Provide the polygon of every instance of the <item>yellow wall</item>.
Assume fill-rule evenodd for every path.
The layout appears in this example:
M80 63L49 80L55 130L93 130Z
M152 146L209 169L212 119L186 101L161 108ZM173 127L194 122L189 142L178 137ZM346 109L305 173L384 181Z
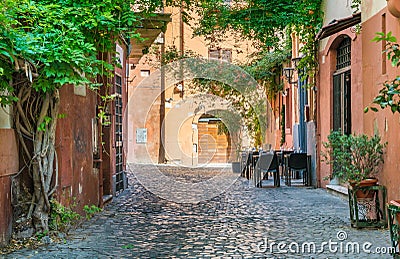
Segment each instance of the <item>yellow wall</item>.
M200 115L208 110L215 110L215 103L202 103L206 108L197 114L195 110L199 106L186 104L184 100L192 98L186 94L190 87L187 82L183 82L183 87L185 92L184 97L177 89L178 81L174 84L165 86L166 112L166 118L164 124L166 157L167 161L181 163L185 165L197 165L198 161L198 155L193 150L193 144L198 144L198 133L196 127ZM213 48L232 49L232 63L237 64L247 63L249 54L254 52L255 50L250 41L243 40L240 36L232 34L227 34L227 39L217 46L212 41L211 45L204 37L193 37L193 29L188 25L184 23L182 28L180 8L174 7L169 7L164 9L164 13L170 13L172 21L167 25L167 29L165 33L165 49L174 46L178 51L182 51L182 44L185 51L190 50L200 57L208 58L208 54L209 48ZM129 147L128 162L150 162L158 160L159 138L159 112L157 108L160 104L160 99L156 99L159 101L154 103L154 107L149 114L144 114L146 109L140 107L141 99L135 104L127 105L131 107L128 113L130 125L129 132ZM140 71L146 69L154 73L160 65L160 46L151 46L156 53L145 55L141 58L138 64L131 68L130 72L129 93L137 92L137 87L141 81L147 79L140 76ZM149 134L152 133L152 136L148 135L149 143L147 148L142 144L135 143L135 132L137 127L145 127L139 125L146 125ZM146 90L140 89L141 94L132 98L136 98L150 94L154 95L160 88L159 81L157 87ZM225 109L227 104L216 104ZM129 100L129 103L135 103L135 100ZM142 155L145 151L146 155Z

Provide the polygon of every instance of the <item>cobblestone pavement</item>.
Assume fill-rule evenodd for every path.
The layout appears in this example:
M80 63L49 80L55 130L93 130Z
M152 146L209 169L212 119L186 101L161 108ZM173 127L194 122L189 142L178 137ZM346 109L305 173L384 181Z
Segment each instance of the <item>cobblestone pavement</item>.
M376 254L377 248L386 248L390 246L388 230L358 230L350 227L348 203L322 189L313 189L301 187L253 188L246 179L239 178L225 191L215 197L195 203L178 203L160 198L145 189L134 176L138 172L147 172L155 169L144 165L136 165L131 168L130 187L90 221L86 222L82 227L70 233L68 240L62 244L53 244L34 250L22 250L6 256L5 258L163 258L392 258L387 254ZM168 177L188 184L202 183L220 173L221 169L195 169L163 166L158 168ZM189 185L182 190L181 195L196 195L197 187L191 189ZM164 183L153 179L159 186ZM371 250L370 254L365 253L364 249ZM312 252L314 243L316 252ZM357 244L361 250L357 253Z

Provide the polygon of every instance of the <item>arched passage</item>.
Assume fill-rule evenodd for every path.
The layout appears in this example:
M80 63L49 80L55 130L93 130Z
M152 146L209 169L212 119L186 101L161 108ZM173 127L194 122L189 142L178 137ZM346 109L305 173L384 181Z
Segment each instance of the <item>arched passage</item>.
M229 131L227 127L221 119L209 114L203 114L200 118L198 122L198 164L215 163L228 163L231 159L231 139Z

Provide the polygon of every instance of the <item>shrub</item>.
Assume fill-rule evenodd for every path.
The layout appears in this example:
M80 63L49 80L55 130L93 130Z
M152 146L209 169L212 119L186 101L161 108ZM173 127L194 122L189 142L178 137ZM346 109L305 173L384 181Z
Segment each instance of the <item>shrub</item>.
M381 143L381 139L379 135L375 135L369 138L366 134L356 135L344 135L337 131L332 131L328 137L328 142L323 142L323 146L325 149L322 153L323 160L328 164L332 165L332 172L331 177L337 177L344 181L357 184L363 180L370 178L375 178L381 170L381 166L384 161L383 155L384 153L384 149L387 143Z

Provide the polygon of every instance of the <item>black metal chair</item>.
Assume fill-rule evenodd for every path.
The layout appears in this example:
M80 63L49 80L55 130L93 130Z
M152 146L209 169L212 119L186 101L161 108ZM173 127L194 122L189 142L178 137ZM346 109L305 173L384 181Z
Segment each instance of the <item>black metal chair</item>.
M254 169L253 179L254 181L255 187L262 187L262 181L264 177L262 175L263 173L268 171L270 165L273 159L273 154L271 153L262 152L259 156Z
M266 173L263 178L263 180L268 180L268 174L271 173L274 180L274 185L275 187L279 187L281 182L279 178L279 164L280 166L279 156L275 153L274 152L273 157L268 169L263 172L267 172Z
M249 168L249 180L253 176L258 159L259 155L259 152L257 151L250 151L249 154L249 162L248 160Z
M266 174L267 176L269 172L271 172L273 173L274 185L275 187L279 187L280 185L279 166L279 161L278 157L276 153L274 153L273 156L273 158L270 164L268 169L266 170Z
M289 150L279 150L281 151L277 152L278 159L278 163L281 168L281 178L284 179L285 177L286 166L288 166L285 164L286 160L286 156L287 156L294 152L295 151Z
M292 173L302 171L303 173L303 185L308 185L309 173L307 153L293 153L289 155L287 163L286 181L286 185L291 186L291 183Z

